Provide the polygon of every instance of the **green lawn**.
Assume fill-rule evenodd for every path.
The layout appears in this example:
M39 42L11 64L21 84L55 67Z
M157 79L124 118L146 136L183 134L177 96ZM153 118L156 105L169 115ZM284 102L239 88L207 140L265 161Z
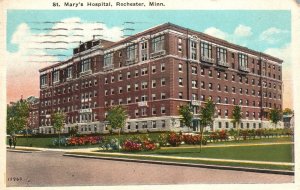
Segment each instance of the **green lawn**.
M174 149L160 149L160 150L140 152L142 154L151 154L169 156L192 157L214 158L223 159L246 160L262 161L281 162L292 162L292 151L293 145L289 144L281 144L279 145L253 146L248 146L226 147L222 147L202 148L201 153L199 148ZM138 153L133 153L136 154Z
M170 162L187 163L199 164L218 165L225 166L244 167L254 168L265 169L282 170L286 170L293 171L293 167L292 166L278 165L257 164L244 163L226 162L213 161L193 160L182 160L167 158L156 158L144 156L138 156L122 155L114 156L116 155L98 154L81 152L73 152L67 154L84 155L93 156L106 157L123 158L127 158L141 160L145 160L164 161Z

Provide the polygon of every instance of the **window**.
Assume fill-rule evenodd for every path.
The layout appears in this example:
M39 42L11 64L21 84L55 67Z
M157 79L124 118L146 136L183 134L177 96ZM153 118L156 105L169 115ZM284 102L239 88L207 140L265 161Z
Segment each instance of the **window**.
M211 84L210 82L208 86L210 90L212 90L213 86L212 82Z
M179 86L183 86L183 78L179 78Z
M205 75L205 72L204 68L201 68L201 75Z
M226 117L228 117L228 110L224 110L226 111L224 112ZM227 124L229 123L227 122L226 122ZM226 127L227 129L227 126Z
M115 82L114 81L114 76L111 76L111 83Z
M221 74L219 70L217 73L217 78L219 78L220 80Z
M139 86L137 82L135 85L135 89L136 91L139 90Z
M45 74L46 75L42 75L41 78L41 85L43 86L47 84L47 75Z
M201 56L208 58L211 58L212 56L212 45L205 42L201 42Z
M153 101L156 100L156 94L152 94L152 99Z
M166 94L165 93L161 93L161 99L166 99Z
M107 67L113 65L113 53L109 53L109 54L104 55L104 67Z
M232 87L232 93L233 93L237 92L235 91L235 87Z
M221 87L219 83L217 86L218 91L221 91Z
M131 74L129 70L127 73L127 79L130 79L131 78Z
M91 70L91 59L85 59L87 60L83 60L81 63L81 72L85 72Z
M128 60L132 61L136 59L137 54L136 50L137 52L137 45L132 45L128 47L127 48L127 60Z
M162 128L163 128L167 125L165 125L165 120L162 120L161 123Z
M156 88L156 80L152 80L152 88Z
M152 69L152 73L156 73L156 66L155 65L151 67Z
M201 88L204 89L205 89L205 82L203 81L201 81Z
M235 81L235 75L232 75L232 81Z
M67 68L67 78L72 78L72 66L71 66Z
M225 62L226 64L227 60L227 50L223 48L218 47L217 50L217 55L218 61Z
M247 69L248 65L248 56L244 54L241 54L240 52L239 57L239 66L244 67L246 67Z
M123 88L121 87L119 87L119 94L122 94L123 90Z
M161 80L161 86L165 86L166 84L166 80L167 79L163 78Z
M228 86L225 86L224 89L225 92L228 92Z
M53 82L59 82L59 72L61 71L57 70L55 72L54 70L53 77Z
M243 76L239 76L239 82L242 83L243 82L242 77Z
M208 74L210 78L211 76L212 78L212 70L209 70Z
M235 104L235 98L232 98L232 104L236 105Z
M156 128L156 121L152 121L152 128Z
M148 85L148 83L147 82L143 82L141 83L142 89L147 89Z
M123 77L123 75L121 74L118 75L118 80L121 81L122 81Z
M197 74L197 67L192 66L192 74Z
M179 99L183 99L183 94L184 93L180 92L178 94Z
M135 109L135 116L138 117L139 115L139 110L137 109Z
M243 89L241 87L239 90L240 95L241 94L243 94Z
M192 96L192 100L197 100L197 94L194 94L193 92Z
M183 68L183 66L180 62L180 64L178 64L178 71L181 72L182 72Z
M178 38L178 52L182 52L182 39L180 38Z
M153 39L152 40L152 50L153 52L157 52L163 50L164 50L164 40L165 40L164 36L161 36L157 37Z
M148 59L147 48L147 42L142 42L141 45L141 59L142 61L146 61Z
M162 107L161 108L161 114L165 114L166 112L166 110L164 106Z
M201 101L205 101L205 95L201 95L200 98Z
M111 89L111 95L114 95L114 89Z
M217 98L217 103L221 103L221 97L219 95Z
M196 60L197 60L197 43L195 41L191 41L191 59Z
M141 97L141 101L144 102L148 100L148 96L146 95L142 95Z
M156 108L154 106L152 109L152 115L156 115Z
M224 99L224 103L227 104L228 104L228 98L226 96Z
M127 104L130 104L131 102L131 97L127 98Z
M192 88L198 88L198 85L197 80L192 80Z
M108 79L109 78L105 77L105 84L108 84Z
M228 74L226 73L224 73L224 79L227 80L228 78Z
M148 73L148 69L146 68L142 68L141 71L141 76L147 75Z
M245 89L245 94L248 95L249 94L248 89Z
M161 66L161 72L165 71L165 63L162 63Z

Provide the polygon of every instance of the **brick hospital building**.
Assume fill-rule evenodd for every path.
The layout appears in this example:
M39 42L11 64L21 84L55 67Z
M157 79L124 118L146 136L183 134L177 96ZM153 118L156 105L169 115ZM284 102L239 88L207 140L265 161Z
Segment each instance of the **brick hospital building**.
M206 128L210 130L229 129L234 127L230 119L234 105L242 106L243 117L241 128L265 128L270 126L266 116L270 108L282 109L282 60L272 56L259 52L195 31L169 23L167 23L149 29L116 42L112 42L105 40L93 40L85 42L73 50L73 56L67 60L40 70L40 113L39 120L41 133L53 133L54 131L51 125L51 114L60 110L66 113L66 123L64 132L68 132L73 127L78 127L79 133L108 133L107 125L105 118L110 107L116 105L122 105L126 108L129 117L123 130L126 132L145 131L179 130L184 131L188 129L181 125L178 109L179 106L188 103L193 106L195 114L199 113L200 107L210 97L216 104L216 116L213 126ZM197 130L197 119L194 123L194 130Z

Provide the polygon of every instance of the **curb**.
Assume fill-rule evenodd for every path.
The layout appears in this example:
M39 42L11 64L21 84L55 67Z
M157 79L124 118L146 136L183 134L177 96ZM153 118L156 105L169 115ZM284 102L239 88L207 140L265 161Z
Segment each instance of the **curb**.
M32 151L20 150L7 150L8 152L12 152L25 153L32 153Z
M133 162L142 163L155 164L168 165L179 166L194 167L199 168L218 169L227 170L242 171L249 172L264 173L273 174L290 175L294 176L294 171L280 170L259 169L257 168L240 167L228 166L215 165L201 164L185 163L173 162L165 161L145 160L126 158L117 158L113 157L97 156L84 155L76 154L69 154L67 153L62 156L65 156L79 158L87 158L96 159L109 160L118 161Z

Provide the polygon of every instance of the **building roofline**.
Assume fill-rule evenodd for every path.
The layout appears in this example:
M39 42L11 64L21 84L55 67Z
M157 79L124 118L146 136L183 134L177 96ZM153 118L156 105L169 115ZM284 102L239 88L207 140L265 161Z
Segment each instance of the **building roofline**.
M251 49L247 48L248 47L238 45L219 38L197 31L184 27L168 22L150 28L140 32L121 40L115 42L111 45L105 48L106 49L110 49L123 43L125 43L134 39L140 36L150 33L159 29L165 29L163 28L169 29L167 28L173 27L173 29L183 30L187 32L185 34L192 33L200 35L200 39L202 37L207 38L213 41L215 41L215 43L224 43L224 46L228 46L233 49L235 49L258 56L258 57L262 57L281 63L283 62L283 60L268 54ZM39 70L39 72L42 72L55 67L62 65L67 62L73 59L73 57L72 57L68 59L67 60L56 63L54 65L48 66Z

